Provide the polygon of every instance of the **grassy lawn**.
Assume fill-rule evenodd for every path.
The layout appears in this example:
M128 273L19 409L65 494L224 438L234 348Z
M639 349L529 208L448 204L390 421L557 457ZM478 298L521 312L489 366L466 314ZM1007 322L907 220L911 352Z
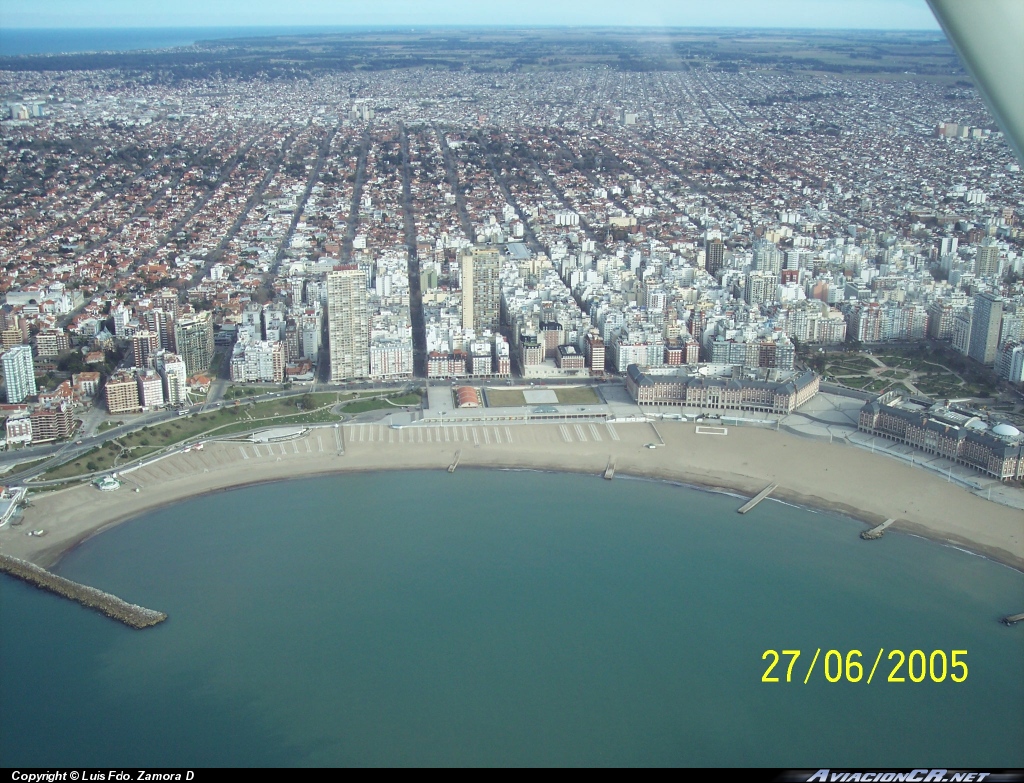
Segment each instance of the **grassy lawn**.
M594 389L588 386L580 386L578 387L565 387L555 388L554 390L560 404L578 404L582 405L599 404L602 402Z
M271 426L336 422L341 418L330 411L336 402L343 402L346 414L421 404L421 396L416 393L389 397L390 402L380 399L361 399L367 396L380 394L374 392L342 394L331 391L313 394L273 399L254 404L235 404L212 412L181 417L125 435L70 462L47 471L42 477L47 480L66 478L96 471L105 470L157 453L170 446L208 433L215 436L244 432ZM123 447L129 454L119 458Z
M420 394L414 393L388 398L394 405L406 406L411 406L420 405L422 402L422 398Z
M94 448L85 454L72 461L46 471L40 478L46 480L68 478L96 471L109 469L114 467L121 450L115 443L108 443L101 447Z
M264 393L261 389L250 387L240 387L234 386L227 389L224 394L224 399L228 399L228 400L255 396Z
M526 405L525 397L522 390L487 388L486 393L487 407L522 407Z
M979 383L963 382L955 375L951 373L940 373L936 375L922 375L914 383L921 391L930 396L938 398L959 397L982 397L992 394L995 389L987 384Z
M826 365L825 372L834 375L865 375L868 368L860 368L841 363L839 364L832 364Z
M41 464L51 458L47 457L22 463L17 463L8 473L19 473L23 471L29 470Z
M872 379L865 376L858 377L845 377L840 380L846 386L853 388L862 389L872 382Z
M915 381L915 385L923 392L931 396L943 397L948 396L955 391L958 394L964 391L964 386L955 376L947 375L948 376L930 377L920 377Z
M100 424L97 429L97 433L101 433L121 425L125 423L120 420L116 421L106 421Z
M861 357L848 357L844 356L833 360L827 359L827 367L830 372L845 371L852 373L862 373L878 366L869 359Z
M370 399L358 400L345 404L343 411L348 414L354 414L381 409L393 409L397 406L412 406L421 404L421 397L417 394L406 394L408 395L389 397L390 402L378 399Z
M338 416L334 414L328 409L315 411L276 418L265 422L267 428L274 427L300 424L304 425L309 424L332 422L340 420ZM214 434L218 436L250 431L259 427L259 420L254 421L247 419L219 429Z
M874 379L867 377L860 377L858 378L846 378L842 379L842 383L848 387L860 389L868 391L879 391L893 384L893 381L886 379Z
M167 422L142 429L121 437L119 440L127 449L146 448L162 448L198 435L217 427L232 423L244 418L245 406L232 406L208 413L182 417Z

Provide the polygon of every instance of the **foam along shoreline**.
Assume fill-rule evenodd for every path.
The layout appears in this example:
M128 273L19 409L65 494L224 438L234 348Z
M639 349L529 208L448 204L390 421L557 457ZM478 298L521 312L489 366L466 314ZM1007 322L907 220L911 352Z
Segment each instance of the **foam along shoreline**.
M72 547L108 527L193 496L255 484L350 471L436 469L442 487L456 452L461 452L459 468L532 469L602 475L611 457L615 460L616 474L663 480L752 497L770 483L779 484L772 497L786 502L855 518L872 527L893 517L892 532L901 530L954 545L1024 571L1024 515L1020 510L989 502L933 474L854 447L821 442L769 430L729 428L727 436L698 435L693 424L661 422L657 426L665 447L644 448L657 437L648 423L589 423L520 425L420 426L392 429L382 425L347 425L312 429L303 437L275 443L210 442L203 451L180 453L124 475L121 490L103 493L86 484L34 496L22 526L0 528L0 551L50 569ZM46 537L27 536L25 530L46 528ZM756 512L746 517L756 524Z

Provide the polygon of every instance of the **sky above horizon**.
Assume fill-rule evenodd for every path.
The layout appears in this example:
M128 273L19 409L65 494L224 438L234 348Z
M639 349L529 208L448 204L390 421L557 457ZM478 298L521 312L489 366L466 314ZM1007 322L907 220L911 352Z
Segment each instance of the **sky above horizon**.
M649 0L633 4L615 0L518 0L514 3L482 3L476 0L345 0L180 0L3 0L0 9L0 28L67 28L264 26L431 25L490 25L513 26L542 25L609 25L650 26L936 30L940 29L925 0L697 0Z

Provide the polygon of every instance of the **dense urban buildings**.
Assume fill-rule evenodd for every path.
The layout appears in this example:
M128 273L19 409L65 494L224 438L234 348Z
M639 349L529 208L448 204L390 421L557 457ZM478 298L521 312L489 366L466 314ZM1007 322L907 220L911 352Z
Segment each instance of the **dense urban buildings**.
M536 66L499 72L392 66L358 72L294 64L296 78L237 77L224 70L177 81L155 68L146 79L88 64L88 70L61 70L44 58L30 68L0 72L8 103L2 132L0 198L0 338L10 400L34 403L35 390L71 380L80 407L98 395L120 411L182 406L212 383L221 395L227 382L276 384L424 378L596 377L713 364L744 371L802 371L817 351L938 341L992 379L1021 384L1024 331L1024 183L1019 166L947 47L941 73L913 60L921 46L946 46L940 41L886 42L893 52L907 46L899 83L883 77L889 66L849 60L841 74L773 56L730 38L730 68L701 44L689 60L658 68L662 53L638 70L576 61L559 71ZM235 50L203 44L214 60ZM74 381L95 371L99 381Z

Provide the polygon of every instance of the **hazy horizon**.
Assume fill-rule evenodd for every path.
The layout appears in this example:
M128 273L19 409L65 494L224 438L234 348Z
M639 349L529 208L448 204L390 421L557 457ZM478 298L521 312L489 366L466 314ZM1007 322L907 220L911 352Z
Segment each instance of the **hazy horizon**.
M564 27L742 28L757 29L849 29L907 31L941 30L925 0L774 0L768 4L759 0L721 0L712 7L694 0L660 1L632 7L606 0L568 0L555 6L536 0L524 0L512 11L498 6L484 7L466 0L445 0L428 4L406 0L381 0L369 9L363 3L301 0L284 5L266 0L230 0L215 4L193 0L183 0L173 6L151 3L142 5L124 0L97 0L86 5L72 0L9 0L0 19L0 29L67 30L110 29L314 27Z

